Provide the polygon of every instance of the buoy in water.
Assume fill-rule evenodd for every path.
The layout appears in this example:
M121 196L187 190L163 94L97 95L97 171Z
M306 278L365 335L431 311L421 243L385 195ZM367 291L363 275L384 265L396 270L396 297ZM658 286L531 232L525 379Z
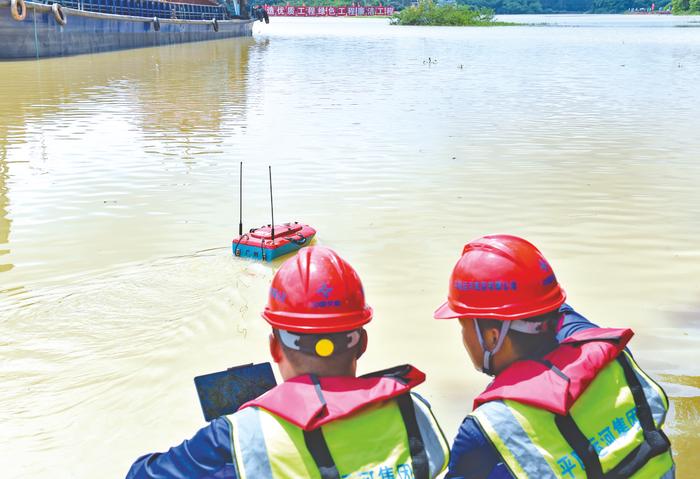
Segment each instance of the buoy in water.
M271 167L269 167L270 201L272 221L267 225L252 229L243 235L242 216L242 161L240 165L239 188L239 235L232 242L232 249L234 256L265 261L271 261L279 257L296 251L309 244L317 232L313 227L297 222L274 224L274 214L271 173Z

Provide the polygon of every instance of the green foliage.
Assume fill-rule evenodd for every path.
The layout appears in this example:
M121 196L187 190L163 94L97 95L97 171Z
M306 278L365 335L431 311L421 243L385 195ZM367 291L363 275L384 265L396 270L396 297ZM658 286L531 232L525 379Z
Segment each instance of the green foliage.
M689 4L689 0L672 0L672 10L674 14L681 14L689 10L690 6Z
M465 26L477 26L496 25L501 23L494 21L494 14L492 10L484 8L476 9L472 7L464 5L450 4L438 5L432 0L420 0L418 5L406 8L395 14L392 18L391 23L397 25Z
M629 9L647 9L651 7L651 3L658 0L593 0L591 11L594 13L608 13L623 12Z
M531 13L542 13L542 5L539 0L504 0L501 6L502 9L514 14Z
M691 13L700 13L700 0L689 0L689 9Z
M649 8L654 0L456 0L461 4L466 4L478 8L489 8L497 14L546 13L578 12L605 13L618 13L639 8ZM656 1L657 5L664 1Z

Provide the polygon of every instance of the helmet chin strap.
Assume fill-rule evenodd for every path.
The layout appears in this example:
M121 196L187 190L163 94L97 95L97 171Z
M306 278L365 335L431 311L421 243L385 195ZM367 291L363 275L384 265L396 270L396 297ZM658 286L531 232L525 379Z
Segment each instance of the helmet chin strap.
M497 342L493 349L489 350L484 340L479 326L478 319L473 319L479 343L484 353L483 364L481 371L490 376L495 376L495 373L492 368L492 357L500 350L502 346L511 324L511 321L503 321L501 327L499 337Z

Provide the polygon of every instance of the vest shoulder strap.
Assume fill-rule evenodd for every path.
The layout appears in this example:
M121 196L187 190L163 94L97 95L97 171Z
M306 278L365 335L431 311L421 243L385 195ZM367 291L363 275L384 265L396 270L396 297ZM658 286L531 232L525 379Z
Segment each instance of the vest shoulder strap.
M428 459L426 450L417 421L413 399L410 394L404 394L396 398L407 433L409 444L409 449L414 471L414 475L416 479L429 479L429 474Z
M395 398L399 408L406 430L409 446L409 450L415 479L430 479L427 451L418 425L414 403L410 393L406 393ZM340 479L339 473L320 428L310 431L303 431L306 445L320 472L322 479Z
M311 431L303 431L306 446L316 465L320 473L322 479L340 479L340 475L336 465L331 455L327 444L322 432L321 427Z
M624 372L625 379L632 393L636 409L637 416L644 435L644 441L638 446L610 471L603 473L599 457L595 450L578 427L570 414L555 416L555 423L561 434L579 456L585 466L586 474L589 479L622 479L629 478L644 467L649 460L670 450L670 441L661 429L656 426L651 409L641 383L634 370L627 355L623 353L617 359Z

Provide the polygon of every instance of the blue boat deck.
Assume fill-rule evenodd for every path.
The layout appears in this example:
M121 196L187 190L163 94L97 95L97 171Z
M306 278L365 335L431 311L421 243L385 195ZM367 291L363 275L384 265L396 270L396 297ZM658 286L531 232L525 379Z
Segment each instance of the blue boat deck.
M97 13L131 16L165 19L166 18L192 20L226 20L226 11L223 6L204 5L189 3L172 3L150 0L141 1L137 0L64 0L59 3L64 7ZM240 14L237 7L235 13Z

